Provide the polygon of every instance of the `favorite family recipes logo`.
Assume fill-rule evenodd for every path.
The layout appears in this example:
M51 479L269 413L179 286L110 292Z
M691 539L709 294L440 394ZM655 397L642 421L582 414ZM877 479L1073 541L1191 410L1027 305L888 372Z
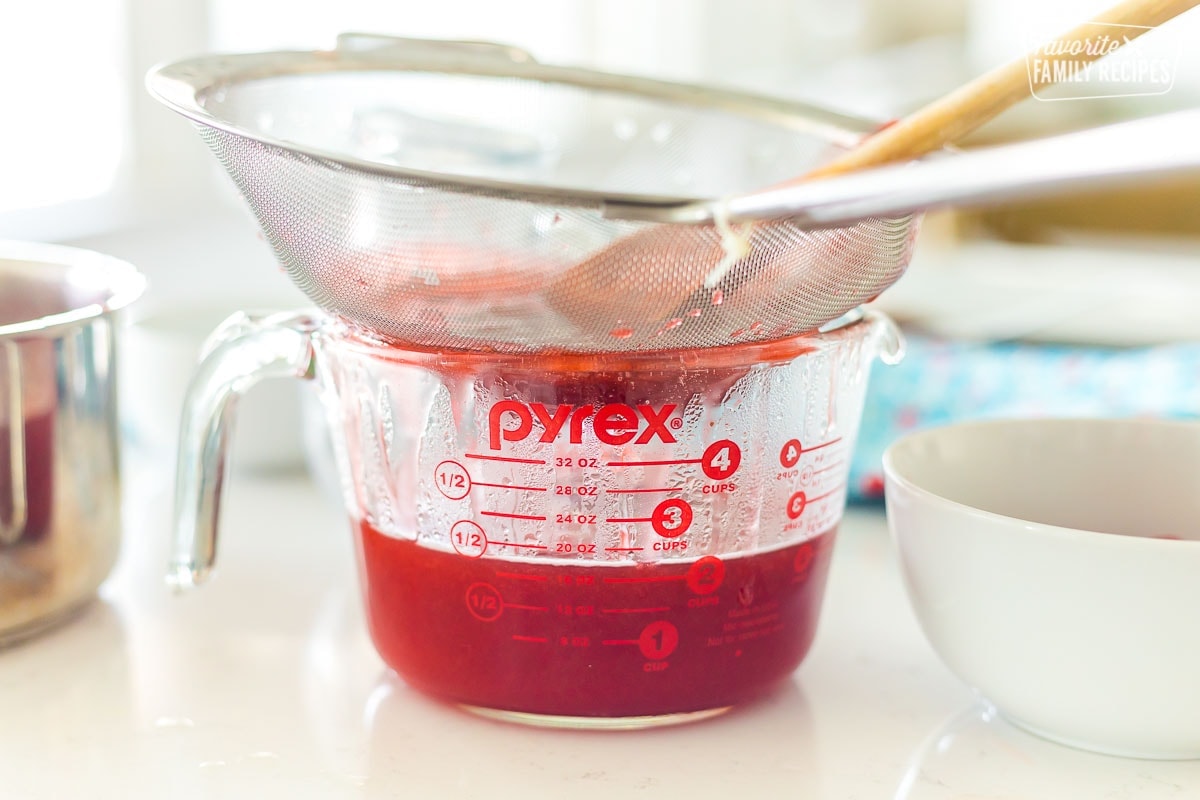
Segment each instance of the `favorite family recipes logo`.
M1179 42L1160 36L1158 32L1141 35L1154 29L1139 26L1105 23L1094 23L1083 29L1083 35L1046 41L1026 58L1031 92L1035 98L1045 101L1166 94L1173 87L1179 60Z

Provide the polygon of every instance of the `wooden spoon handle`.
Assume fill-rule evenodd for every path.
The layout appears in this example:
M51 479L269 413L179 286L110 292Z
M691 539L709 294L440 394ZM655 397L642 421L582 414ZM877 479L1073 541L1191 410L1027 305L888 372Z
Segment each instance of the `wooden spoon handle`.
M1027 64L1040 50L994 69L873 135L843 155L805 175L802 180L825 177L921 156L958 140L1040 88L1054 83L1053 77L1030 71ZM1080 42L1081 52L1075 55L1066 54L1050 56L1055 60L1073 62L1072 69L1078 69L1198 4L1200 0L1126 0L1091 20L1054 40L1068 49L1072 42ZM1113 46L1084 50L1087 40L1098 36L1096 25L1129 25L1121 35L1112 37Z

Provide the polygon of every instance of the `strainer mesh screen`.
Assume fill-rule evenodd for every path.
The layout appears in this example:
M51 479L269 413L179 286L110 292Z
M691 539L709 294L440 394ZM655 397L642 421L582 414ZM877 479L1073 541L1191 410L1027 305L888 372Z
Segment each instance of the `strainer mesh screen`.
M808 231L786 221L754 224L745 231L750 247L714 284L709 273L727 256L712 225L663 225L609 220L586 195L551 202L533 192L487 190L357 169L252 138L258 125L277 139L298 140L311 128L325 137L312 146L359 155L367 144L379 162L550 186L662 193L680 183L704 193L749 190L799 173L829 150L827 142L780 127L610 93L572 90L586 100L564 104L561 120L544 114L522 131L518 107L503 121L465 119L428 106L435 92L405 105L403 92L390 100L396 110L338 91L302 94L293 79L282 93L251 82L244 96L224 101L230 110L254 119L249 136L200 125L200 132L240 189L291 278L319 306L392 341L431 347L515 351L559 350L594 352L706 347L773 339L813 329L872 298L898 278L909 262L915 229L914 219L870 220L848 227ZM507 80L502 84L533 98L550 91L541 84ZM622 125L630 121L640 133L627 142ZM363 107L375 115L364 134ZM379 157L381 137L392 150Z

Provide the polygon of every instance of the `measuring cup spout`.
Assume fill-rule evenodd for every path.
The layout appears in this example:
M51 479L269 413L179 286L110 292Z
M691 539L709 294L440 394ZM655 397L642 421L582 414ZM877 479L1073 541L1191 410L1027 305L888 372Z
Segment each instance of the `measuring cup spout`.
M227 319L206 343L202 362L190 384L183 410L176 475L174 544L166 581L180 591L204 582L213 567L216 549L220 504L230 435L234 426L236 400L261 380L284 377L312 378L313 355L312 336L318 322L306 312L257 316L239 313Z

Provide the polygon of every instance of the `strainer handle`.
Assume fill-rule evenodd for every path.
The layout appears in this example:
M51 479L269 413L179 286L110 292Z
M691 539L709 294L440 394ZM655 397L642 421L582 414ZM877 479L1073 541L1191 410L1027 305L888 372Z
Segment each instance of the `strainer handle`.
M238 313L226 320L208 339L200 365L189 386L183 409L176 470L174 543L167 580L179 589L202 583L211 571L215 558L221 497L230 437L234 427L236 401L260 380L283 377L311 378L313 361L312 335L320 322L308 313L291 313L260 316Z
M737 222L787 218L796 224L820 227L850 224L866 218L894 216L946 206L986 206L1016 199L1054 195L1085 187L1113 186L1155 176L1169 176L1200 168L1200 109L1163 114L1058 136L981 149L903 165L882 167L731 198L710 206L714 216Z
M409 54L428 54L436 56L457 56L472 59L483 59L508 63L537 63L532 54L518 47L495 42L474 40L431 40L391 36L373 33L345 32L337 37L336 50L355 52L397 50Z

